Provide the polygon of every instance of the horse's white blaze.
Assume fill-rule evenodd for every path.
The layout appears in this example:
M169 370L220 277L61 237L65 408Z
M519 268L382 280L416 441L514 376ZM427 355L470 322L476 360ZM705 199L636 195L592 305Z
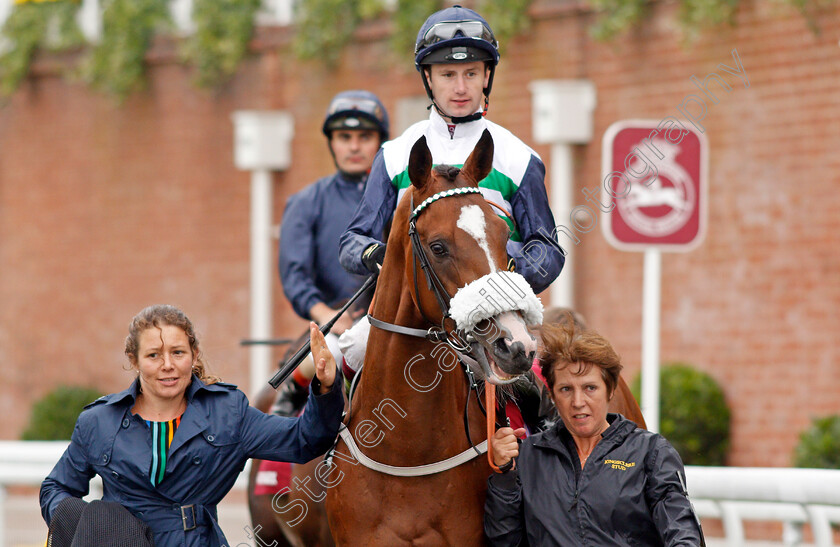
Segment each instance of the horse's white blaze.
M486 235L486 225L484 213L478 205L469 205L462 207L460 216L456 224L457 227L463 230L475 239L480 247L486 254L491 273L497 271L492 259Z
M536 341L528 329L523 319L518 312L507 311L500 314L495 318L498 325L504 331L503 336L509 339L511 343L520 342L524 345L525 352L528 353L536 351Z

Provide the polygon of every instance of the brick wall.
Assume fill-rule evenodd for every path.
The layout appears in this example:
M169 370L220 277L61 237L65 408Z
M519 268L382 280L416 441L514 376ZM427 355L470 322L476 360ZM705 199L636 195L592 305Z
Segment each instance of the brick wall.
M257 51L229 84L214 92L197 91L165 41L155 45L148 90L117 106L111 99L59 78L54 59L40 59L36 72L0 111L0 366L5 373L0 390L0 438L17 438L24 427L31 402L59 383L92 384L107 392L122 389L132 376L123 369L122 344L129 319L148 303L169 302L182 306L197 324L212 371L247 388L248 353L238 343L248 335L249 269L249 175L233 167L231 112L240 109L288 109L296 118L292 168L275 176L275 218L279 222L287 196L333 169L319 128L328 98L343 88L368 88L378 93L393 114L397 100L422 91L408 54L394 67L387 40L387 23L366 26L335 69L297 62L290 56L287 31L263 29L253 44ZM710 146L709 230L705 242L695 252L663 255L662 359L688 361L719 380L733 409L733 439L729 464L787 466L798 435L813 416L840 412L840 369L835 335L840 329L840 292L838 157L840 134L838 12L821 13L821 34L815 35L792 9L773 3L744 3L736 25L704 33L694 42L683 46L673 3L653 3L650 17L637 29L609 44L594 43L586 33L592 15L564 1L536 1L531 31L506 43L491 100L490 117L532 144L529 80L551 78L588 78L597 85L594 143L574 148L577 189L600 185L600 137L614 120L671 116L687 95L700 93L688 78L718 71L733 88L709 106L703 123ZM642 255L612 250L597 229L582 235L574 265L578 308L619 349L630 379L640 367ZM296 336L303 328L283 296L275 283L275 334ZM721 62L733 67L732 49L737 49L751 86L716 69ZM534 146L547 160L548 146Z

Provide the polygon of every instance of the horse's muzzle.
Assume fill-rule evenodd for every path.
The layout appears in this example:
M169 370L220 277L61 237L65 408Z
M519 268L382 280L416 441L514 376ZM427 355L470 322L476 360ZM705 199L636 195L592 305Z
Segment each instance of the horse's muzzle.
M504 312L494 318L481 322L472 333L475 343L473 348L482 354L477 357L485 375L492 383L507 383L516 377L526 372L531 368L536 351L536 341L528 329L519 312Z

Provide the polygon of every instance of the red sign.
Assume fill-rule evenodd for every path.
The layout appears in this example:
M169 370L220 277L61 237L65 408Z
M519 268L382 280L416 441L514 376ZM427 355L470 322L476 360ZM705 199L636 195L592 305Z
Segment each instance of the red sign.
M602 226L606 239L612 246L621 250L638 251L655 248L667 251L687 251L697 246L705 235L707 212L707 183L708 147L705 135L685 126L677 118L669 117L659 121L631 120L616 122L609 127L603 138L602 165Z

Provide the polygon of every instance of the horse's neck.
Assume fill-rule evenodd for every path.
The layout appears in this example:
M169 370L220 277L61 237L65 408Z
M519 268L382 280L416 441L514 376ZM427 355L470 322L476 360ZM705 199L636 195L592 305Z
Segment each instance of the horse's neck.
M389 421L401 426L393 432L408 433L421 442L414 446L426 446L438 454L441 440L455 436L464 439L463 415L467 386L461 366L455 364L454 352L421 338L399 334L373 327L370 332L365 360L363 378L359 392L360 400L354 401L354 412L359 411L359 417L372 414L375 419L378 413L372 409L380 408L380 414L388 414ZM383 287L400 287L400 290L378 291L372 312L373 318L397 325L425 330L430 326L414 306L408 286L400 275L388 275L389 271L383 271L378 282ZM396 440L397 435L386 435L385 441Z
M437 368L437 361L441 351L435 344L422 338L391 332L373 327L370 332L365 361L365 375L368 387L375 385L377 390L386 395L394 394L413 399L418 392L428 395L415 402L425 408L434 408L438 399L446 399L449 394L445 392L463 383L463 377L452 374L454 381L442 381L435 383L440 389L435 389L433 393L420 387L433 382ZM388 295L380 299L378 294L372 313L373 317L390 324L426 331L431 326L414 306L409 287L403 286L400 275L396 282L381 278L379 282L392 287L403 287L398 291L389 291Z

